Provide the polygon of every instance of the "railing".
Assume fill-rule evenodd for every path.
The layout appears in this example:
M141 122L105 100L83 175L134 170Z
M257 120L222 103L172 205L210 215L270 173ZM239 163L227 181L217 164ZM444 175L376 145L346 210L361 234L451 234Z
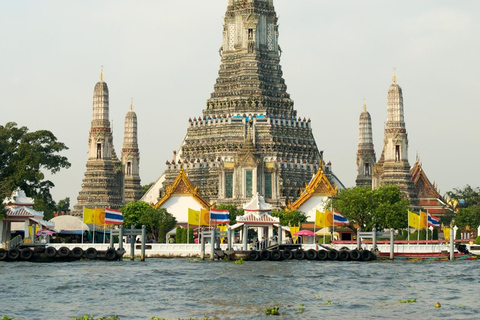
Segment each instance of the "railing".
M7 242L7 247L10 248L14 248L22 244L23 244L23 239L21 235L17 235L17 236L10 240L9 246Z

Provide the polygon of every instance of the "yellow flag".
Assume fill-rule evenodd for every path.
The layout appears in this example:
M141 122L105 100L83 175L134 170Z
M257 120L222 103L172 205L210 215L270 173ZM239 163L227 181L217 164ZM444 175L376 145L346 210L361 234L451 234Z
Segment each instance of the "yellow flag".
M105 211L104 209L96 208L94 210L94 224L99 225L104 225L105 223Z
M316 215L315 224L320 227L322 228L329 227L333 225L333 213L330 211L326 210L326 212L321 212L317 210L316 211Z
M94 222L94 209L92 209L84 207L83 214L83 222L87 224L93 224Z
M219 231L227 231L228 226L218 226ZM220 238L221 244L223 244L226 238L222 238L224 237Z
M444 227L446 228L442 228L444 235L445 240L450 240L450 232L451 228L448 228Z
M210 210L202 209L201 208L200 225L204 226L208 226L210 223Z
M200 211L197 211L189 208L188 211L188 224L192 225L196 225L199 226L200 224Z
M408 222L409 226L418 229L420 229L420 217L415 213L411 211L408 211Z
M293 243L296 243L298 236L295 236L294 234L299 231L300 227L291 227L293 226L289 227L290 229L290 231L292 238Z
M420 211L420 229L423 229L428 227L428 220L427 213Z

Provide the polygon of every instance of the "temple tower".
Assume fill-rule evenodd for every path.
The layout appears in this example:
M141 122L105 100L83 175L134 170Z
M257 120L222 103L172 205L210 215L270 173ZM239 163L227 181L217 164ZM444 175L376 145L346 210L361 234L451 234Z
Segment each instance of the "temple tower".
M404 119L403 96L402 89L397 83L397 78L395 72L393 78L393 82L390 86L388 93L387 112L387 120L385 126L383 151L380 159L376 165L374 171L374 176L372 186L376 188L383 184L395 184L399 186L403 194L407 196L414 205L417 201L417 197L414 188L408 158L408 138Z
M121 160L124 170L123 176L124 178L124 201L126 204L131 202L138 201L141 197L141 188L139 172L139 164L140 158L137 139L137 118L136 114L133 110L133 101L130 105L130 111L125 115L124 138Z
M77 203L74 207L73 215L82 216L84 207L93 208L104 208L106 207L116 209L121 207L123 202L122 195L122 171L121 164L115 153L113 145L113 138L109 118L109 93L107 84L104 80L103 68L100 77L100 81L96 83L94 91L93 106L93 114L88 143L88 158L86 166L85 178L83 180L82 187L77 199Z
M193 184L197 185L202 196L211 202L241 205L249 201L257 192L275 207L282 207L299 196L301 188L305 186L323 163L312 133L310 120L298 117L293 102L288 93L280 64L281 49L278 43L278 29L277 18L272 0L229 0L223 26L223 43L220 48L221 62L219 73L212 93L201 116L189 118L186 137L171 161L167 161L164 175L158 180L164 187L154 186L142 199L151 199L151 194L157 197L165 194L165 187L173 183L182 167Z
M372 174L376 159L373 141L372 126L371 116L367 110L366 103L364 101L363 111L360 115L359 124L359 139L356 163L357 163L357 171L356 186L365 186L372 187Z

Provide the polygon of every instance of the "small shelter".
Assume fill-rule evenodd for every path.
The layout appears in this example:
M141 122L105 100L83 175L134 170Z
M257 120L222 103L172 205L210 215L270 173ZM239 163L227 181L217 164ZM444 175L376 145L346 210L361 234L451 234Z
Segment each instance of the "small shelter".
M244 215L236 217L237 224L231 227L231 229L236 229L243 227L240 236L242 239L244 250L247 250L248 228L257 228L258 240L261 241L264 237L268 240L273 239L273 228L275 227L280 228L280 219L269 215L273 208L273 206L265 202L264 198L257 193L257 194L253 196L251 200L243 206L244 211ZM283 232L290 230L286 227L281 227Z
M210 205L199 193L197 186L194 187L190 181L186 173L182 168L176 178L172 185L166 186L166 194L153 206L156 208L165 208L168 212L174 216L179 224L186 224L188 221L188 209L192 209L196 211L207 210L209 211Z
M35 242L35 234L37 230L41 230L45 228L53 228L54 224L50 222L43 220L44 216L43 212L37 211L33 209L34 204L34 200L26 195L24 191L19 188L12 192L11 198L5 198L3 202L5 204L6 212L6 218L0 221L0 239L2 247L9 248L10 246L11 235L12 231L23 231L24 233L23 242Z

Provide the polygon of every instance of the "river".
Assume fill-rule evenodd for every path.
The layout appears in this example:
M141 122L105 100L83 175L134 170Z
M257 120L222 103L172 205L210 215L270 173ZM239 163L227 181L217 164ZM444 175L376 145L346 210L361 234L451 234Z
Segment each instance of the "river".
M92 261L86 260L62 263L0 262L0 274L2 293L0 301L0 316L5 315L16 319L67 319L92 314L96 317L118 315L120 319L149 319L154 316L163 318L256 319L367 319L471 319L480 317L480 282L479 261L431 262L380 261L366 262L311 261L247 262L240 264L224 261L211 262L194 259L152 259L143 262L126 260L118 262ZM265 309L279 306L280 316L265 316ZM407 299L417 299L411 303L399 302ZM441 303L441 308L434 308L437 302Z

